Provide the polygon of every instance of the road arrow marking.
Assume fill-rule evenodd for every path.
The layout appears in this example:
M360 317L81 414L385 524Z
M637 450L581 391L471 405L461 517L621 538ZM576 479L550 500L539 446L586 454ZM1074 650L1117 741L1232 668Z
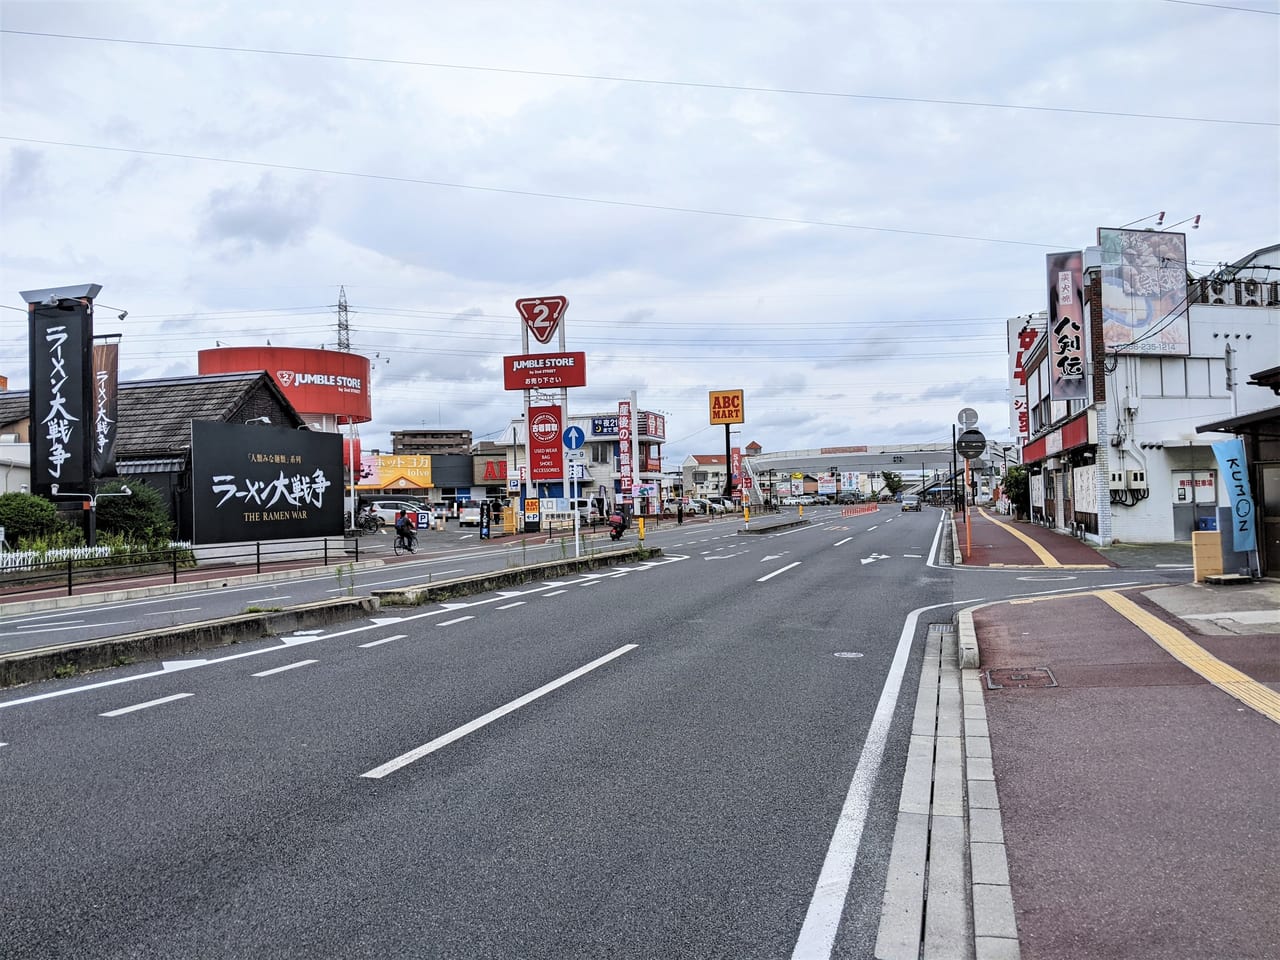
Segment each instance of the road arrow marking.
M209 661L206 659L197 659L185 661L168 661L162 662L162 670L165 672L171 672L183 670L206 665Z
M400 623L403 618L397 617L388 617L386 618L371 618L370 623L377 627L392 625Z
M760 562L765 562L771 560L780 559L787 554L785 553L782 555L767 555L762 558Z
M870 557L861 559L861 563L864 565L870 563L883 559L888 559L890 556L873 553Z

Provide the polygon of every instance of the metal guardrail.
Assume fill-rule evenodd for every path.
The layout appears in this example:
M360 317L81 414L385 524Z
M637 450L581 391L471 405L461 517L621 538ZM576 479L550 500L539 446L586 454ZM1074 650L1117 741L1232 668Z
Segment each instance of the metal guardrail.
M33 561L22 566L0 571L0 603L35 596L72 595L89 587L101 588L105 583L177 583L186 575L191 579L207 579L210 573L261 573L265 570L311 565L328 565L359 561L359 537L349 536L172 548L127 554L112 558L70 556L53 560Z

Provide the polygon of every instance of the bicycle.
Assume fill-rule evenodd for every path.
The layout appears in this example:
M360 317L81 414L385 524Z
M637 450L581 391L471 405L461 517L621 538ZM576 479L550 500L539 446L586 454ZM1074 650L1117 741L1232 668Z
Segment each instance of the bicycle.
M393 546L394 555L399 556L403 552L416 553L415 537L406 538L403 533L397 533L394 539Z
M375 513L367 513L361 513L358 519L358 528L365 533L374 533L379 530L383 522L379 516Z

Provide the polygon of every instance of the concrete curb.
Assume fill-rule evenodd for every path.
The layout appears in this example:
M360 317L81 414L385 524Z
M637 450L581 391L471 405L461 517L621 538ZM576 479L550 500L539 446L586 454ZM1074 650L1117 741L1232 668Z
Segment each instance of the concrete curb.
M990 742L980 673L974 669L963 669L960 673L964 720L964 746L973 930L976 960L1020 960L1020 948L997 790L992 763Z
M0 655L0 688L118 666L135 661L183 655L196 651L339 622L363 613L372 613L378 609L378 600L368 597L351 597L300 605L283 610L244 614L168 628L160 628L112 638L91 640L9 653Z
M24 601L0 602L0 607L5 615L12 615L127 600L266 582L301 579L328 571L336 577L338 569L357 571L386 565L383 559L372 560L307 567L262 573L240 574L140 587L133 587Z
M760 526L753 527L742 527L735 532L739 535L747 535L762 534L807 525L812 521L805 519L796 519L794 520L772 521L762 521Z
M953 626L933 624L928 633L874 956L879 960L1021 960L980 677L976 670L960 668L957 630Z
M973 608L964 608L957 614L955 620L957 629L960 661L960 668L967 670L974 670L979 666L980 658L975 626L973 620Z
M574 574L621 562L662 556L661 548L636 547L607 551L586 556L494 571L430 583L371 591L372 596L382 605L414 606L459 596L473 594L547 578Z

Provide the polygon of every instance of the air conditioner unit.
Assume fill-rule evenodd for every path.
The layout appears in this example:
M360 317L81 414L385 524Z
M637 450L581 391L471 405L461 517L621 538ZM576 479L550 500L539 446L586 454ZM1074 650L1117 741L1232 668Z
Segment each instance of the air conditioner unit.
M1227 282L1220 279L1214 279L1209 282L1209 295L1206 299L1207 303L1218 304L1226 304L1228 292L1227 289Z
M1125 475L1123 471L1111 471L1109 474L1109 490L1113 491L1126 489L1125 480Z
M1130 470L1126 472L1127 488L1135 490L1145 490L1149 488L1147 482L1144 470Z
M1262 306L1262 292L1263 284L1253 278L1236 282L1236 304L1247 306Z

